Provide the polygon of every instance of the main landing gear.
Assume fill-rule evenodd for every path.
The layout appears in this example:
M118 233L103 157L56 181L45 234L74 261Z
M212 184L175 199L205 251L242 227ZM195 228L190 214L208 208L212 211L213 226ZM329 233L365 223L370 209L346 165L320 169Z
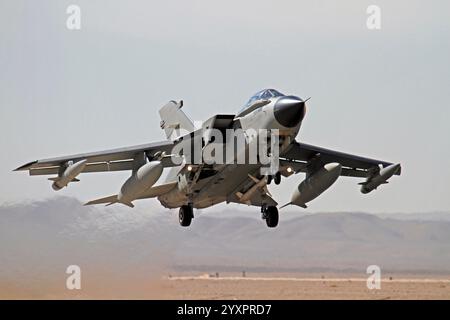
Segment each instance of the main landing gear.
M193 208L192 204L187 204L189 205L184 205L180 207L179 212L179 222L181 226L186 227L190 225L193 217L194 217L193 212Z
M279 219L279 215L277 207L273 206L262 206L261 209L262 217L266 222L266 223L269 228L273 228L277 226ZM179 208L179 222L181 226L186 227L190 226L191 222L194 217L193 212L193 204L187 204L189 205L184 205Z
M278 211L277 207L273 206L266 206L268 207L263 206L261 209L262 213L262 218L266 220L266 223L269 228L273 228L277 226L278 225L279 217Z

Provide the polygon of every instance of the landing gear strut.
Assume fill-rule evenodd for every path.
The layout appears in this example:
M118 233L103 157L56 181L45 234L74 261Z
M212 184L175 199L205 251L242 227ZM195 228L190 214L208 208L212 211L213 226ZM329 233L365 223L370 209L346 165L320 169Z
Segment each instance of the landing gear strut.
M268 175L267 178L267 184L269 185L272 181L273 180L277 186L278 185L279 185L281 181L281 174L282 173L278 172L276 174L272 176L273 175Z
M192 204L187 204L189 205L184 205L180 207L179 212L179 222L181 226L186 227L190 225L193 217L193 208Z
M270 206L266 207L262 207L262 218L266 220L266 223L269 228L273 228L277 226L278 224L279 218L278 209L274 206Z
M281 173L279 172L277 172L274 177L274 181L276 185L279 185L281 181Z

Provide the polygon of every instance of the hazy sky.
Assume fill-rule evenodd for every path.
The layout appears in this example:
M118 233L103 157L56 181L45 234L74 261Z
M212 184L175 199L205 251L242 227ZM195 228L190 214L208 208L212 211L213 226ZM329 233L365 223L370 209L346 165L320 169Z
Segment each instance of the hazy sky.
M450 110L450 3L446 1L232 1L13 1L1 0L0 5L0 203L50 197L56 195L46 177L28 177L26 173L10 172L18 166L36 159L163 140L165 136L159 127L158 109L170 99L184 99L186 112L192 119L205 120L215 113L235 113L255 91L268 87L303 97L312 96L298 140L361 155L402 163L404 173L373 193L364 196L359 192L358 179L342 178L327 192L310 204L310 211L362 210L375 212L449 210ZM59 192L85 201L116 193L129 173L81 174L81 182ZM284 185L269 187L280 204L288 202L295 185L303 179L303 174L284 180ZM381 7L382 30L371 31L366 28L366 9L372 3ZM66 8L71 3L81 7L81 31L71 31L66 28ZM140 206L155 207L156 200L140 201Z

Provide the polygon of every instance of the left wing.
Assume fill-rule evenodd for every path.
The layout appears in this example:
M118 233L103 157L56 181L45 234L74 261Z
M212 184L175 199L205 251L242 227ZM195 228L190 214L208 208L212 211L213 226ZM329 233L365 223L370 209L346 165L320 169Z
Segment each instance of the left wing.
M301 143L295 141L289 148L289 149L280 156L280 162L282 166L291 166L295 172L305 172L309 162L316 159L323 163L337 162L342 165L341 176L362 177L369 177L380 165L384 168L394 164L389 162L364 157L332 150L312 145ZM400 167L395 173L395 175L400 175L401 171Z
M157 152L163 152L170 153L174 144L172 141L163 141L159 142L107 150L95 152L78 154L67 156L38 160L22 165L13 171L29 171L29 175L44 175L59 174L60 168L64 168L68 162L76 163L84 160L86 164L81 172L100 172L109 171L132 170L134 167L133 162L143 158L145 156L149 158L153 158ZM165 167L173 166L172 162L169 157L162 160Z

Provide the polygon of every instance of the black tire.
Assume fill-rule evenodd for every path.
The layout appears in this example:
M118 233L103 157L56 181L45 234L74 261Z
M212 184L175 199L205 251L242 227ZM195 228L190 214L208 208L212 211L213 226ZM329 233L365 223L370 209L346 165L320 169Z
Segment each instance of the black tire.
M268 175L267 178L267 183L269 186L272 181L272 175Z
M279 172L277 172L274 177L274 181L276 185L279 185L281 182L281 173Z
M273 228L277 226L278 224L279 218L278 209L274 206L269 206L268 208L267 206L266 217L266 223L269 228Z
M179 212L179 222L181 226L186 227L190 225L192 220L193 215L192 212L192 207L187 205L184 205L180 207Z

